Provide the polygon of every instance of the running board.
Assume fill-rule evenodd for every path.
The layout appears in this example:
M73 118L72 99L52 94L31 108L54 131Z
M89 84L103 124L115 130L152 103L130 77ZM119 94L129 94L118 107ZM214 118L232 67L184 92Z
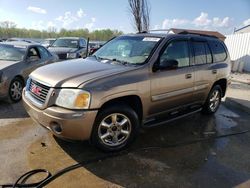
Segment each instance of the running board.
M203 108L199 108L199 109L180 115L179 116L167 119L163 119L161 120L157 119L148 121L141 126L145 128L158 126L160 125L174 121L178 119L180 119L193 114L200 112L202 109Z

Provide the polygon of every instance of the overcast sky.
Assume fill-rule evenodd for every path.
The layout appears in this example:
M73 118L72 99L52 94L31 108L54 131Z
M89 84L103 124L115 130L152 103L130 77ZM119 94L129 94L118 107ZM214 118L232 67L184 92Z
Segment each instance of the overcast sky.
M57 30L63 28L70 29L87 28L91 30L108 28L121 30L126 33L134 32L132 21L129 11L127 0L42 0L0 0L0 21L4 21L8 20L16 23L19 28L30 28L42 30L45 30L52 26L57 28ZM232 33L234 28L238 28L250 24L250 0L148 0L151 8L151 29L158 29L174 27L179 28L204 29L209 30L217 30L225 34L229 34Z

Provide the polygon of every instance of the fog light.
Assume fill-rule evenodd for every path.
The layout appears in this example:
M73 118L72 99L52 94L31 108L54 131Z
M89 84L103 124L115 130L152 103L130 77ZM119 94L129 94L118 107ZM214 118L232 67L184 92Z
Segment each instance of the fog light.
M59 123L56 122L52 122L51 124L50 122L50 126L53 132L55 132L57 134L61 134L62 133L62 129Z

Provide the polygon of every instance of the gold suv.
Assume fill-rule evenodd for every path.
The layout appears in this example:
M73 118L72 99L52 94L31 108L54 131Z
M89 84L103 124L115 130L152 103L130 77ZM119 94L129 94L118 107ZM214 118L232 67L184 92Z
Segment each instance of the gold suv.
M88 140L102 150L113 151L119 150L129 145L135 137L140 127L159 125L180 117L199 111L210 114L216 112L226 91L230 72L230 58L226 47L223 42L215 37L188 33L182 34L163 34L142 33L120 36L110 41L88 58L61 62L45 66L36 70L30 74L26 87L23 91L23 99L25 107L30 116L38 123L48 129L56 136L68 139L83 140Z

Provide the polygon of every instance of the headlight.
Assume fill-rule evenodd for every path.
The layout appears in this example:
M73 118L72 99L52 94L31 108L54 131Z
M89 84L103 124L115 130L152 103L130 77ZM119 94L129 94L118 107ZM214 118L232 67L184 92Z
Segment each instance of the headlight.
M88 109L90 104L90 99L91 97L89 92L79 89L62 89L59 93L59 94L56 100L56 105L67 108L72 109Z
M67 53L67 58L72 58L70 59L77 58L77 53Z

